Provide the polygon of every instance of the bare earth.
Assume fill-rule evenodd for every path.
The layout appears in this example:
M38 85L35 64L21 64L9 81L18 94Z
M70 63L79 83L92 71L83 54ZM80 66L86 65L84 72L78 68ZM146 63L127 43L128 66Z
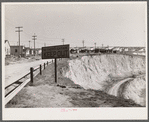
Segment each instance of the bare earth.
M48 62L46 61L51 61L51 59L47 60L41 60L41 56L35 56L37 57L33 57L29 59L25 58L18 59L16 58L11 58L6 59L6 62L9 64L5 66L5 86L7 86L17 80L25 75L30 72L30 67L36 68L37 67L41 64Z
M116 97L103 92L104 91L92 90L86 90L81 87L62 75L62 68L66 67L67 69L68 62L67 64L68 59L63 59L59 61L58 62L58 83L55 83L54 74L54 64L49 64L46 68L42 73L42 75L38 75L34 80L34 84L29 84L20 91L6 106L6 108L39 108L48 107L48 108L52 107L56 108L67 107L141 107L140 105L136 104L131 100L128 100L121 98Z

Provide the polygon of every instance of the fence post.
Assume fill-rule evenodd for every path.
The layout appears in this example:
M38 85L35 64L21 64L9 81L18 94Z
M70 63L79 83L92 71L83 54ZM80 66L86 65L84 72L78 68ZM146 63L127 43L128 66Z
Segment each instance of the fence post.
M48 65L48 60L47 62L47 67Z
M40 75L42 75L42 65L40 63Z
M57 83L57 59L55 57L55 83Z
M45 62L44 64L44 70L45 68Z
M33 67L30 68L30 73L31 83L33 83Z

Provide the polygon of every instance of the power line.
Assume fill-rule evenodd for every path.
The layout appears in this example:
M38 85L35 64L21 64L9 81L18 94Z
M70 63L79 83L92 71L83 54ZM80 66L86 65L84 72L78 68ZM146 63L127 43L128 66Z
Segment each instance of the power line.
M15 32L18 32L19 46L19 54L17 55L20 55L20 32L24 31L19 29L21 28L24 28L22 27L16 27L14 28L18 28L18 30Z
M35 32L33 37L32 35L34 42L34 57L35 55L35 40L37 40L36 36L37 37L35 34Z

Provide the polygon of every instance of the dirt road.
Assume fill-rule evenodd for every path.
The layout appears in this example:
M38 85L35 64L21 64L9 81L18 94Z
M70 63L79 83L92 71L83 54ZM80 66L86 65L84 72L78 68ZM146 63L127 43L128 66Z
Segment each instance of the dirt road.
M122 80L115 84L109 89L108 94L116 96L118 96L118 92L121 85L129 80L132 80L134 78L129 78Z
M48 60L50 63L51 59L45 60L43 60L39 59L41 60L30 62L25 62L17 63L5 66L5 86L6 86L12 83L28 73L29 73L30 69L30 67L31 67L35 68L41 64L46 63Z

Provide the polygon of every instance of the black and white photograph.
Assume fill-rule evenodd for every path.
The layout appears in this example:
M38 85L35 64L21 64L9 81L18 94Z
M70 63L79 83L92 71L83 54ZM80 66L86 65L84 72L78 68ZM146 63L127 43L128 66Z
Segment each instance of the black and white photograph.
M19 2L3 2L1 7L2 15L2 41L2 74L3 120L9 120L13 119L20 120L51 120L59 120L70 119L74 120L99 119L147 119L148 96L147 61L147 2L143 1L128 1L126 2Z

